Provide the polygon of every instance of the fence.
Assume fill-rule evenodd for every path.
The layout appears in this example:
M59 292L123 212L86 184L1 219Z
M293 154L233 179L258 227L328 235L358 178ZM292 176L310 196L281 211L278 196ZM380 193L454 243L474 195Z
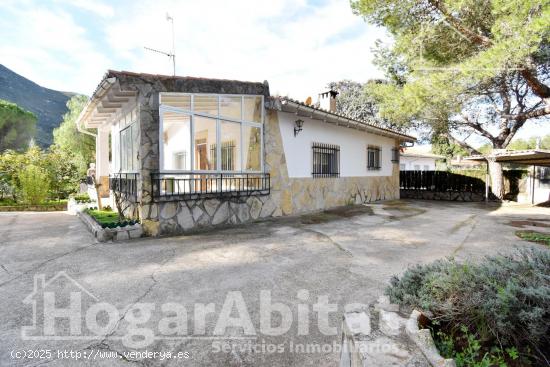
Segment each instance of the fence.
M458 174L445 171L400 171L400 189L406 189L423 190L444 192L448 191L461 192L466 192L485 193L485 182L478 178Z
M441 200L479 201L485 199L485 182L478 178L445 171L400 171L400 181L401 197L406 198L413 198Z
M121 194L124 198L128 200L133 201L137 200L137 180L140 174L134 173L116 173L109 176L109 184L110 190L114 191Z

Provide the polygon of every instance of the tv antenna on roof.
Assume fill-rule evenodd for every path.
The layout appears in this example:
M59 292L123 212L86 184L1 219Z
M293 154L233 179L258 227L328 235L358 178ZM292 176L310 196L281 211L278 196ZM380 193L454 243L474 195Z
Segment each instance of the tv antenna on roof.
M175 39L174 26L174 22L173 17L171 17L167 12L166 15L166 20L171 22L172 40L172 52L167 52L147 47L143 47L147 50L165 55L172 59L173 69L173 76L176 76L175 55Z

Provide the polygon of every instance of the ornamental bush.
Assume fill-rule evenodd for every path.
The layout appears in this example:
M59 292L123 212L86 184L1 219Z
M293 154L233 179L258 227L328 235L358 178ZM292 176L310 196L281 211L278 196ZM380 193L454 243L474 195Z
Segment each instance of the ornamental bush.
M411 308L418 308L439 325L444 325L445 332L453 334L466 327L467 331L478 337L483 344L489 347L497 345L503 348L516 348L523 356L527 356L537 364L550 360L550 251L531 248L521 248L512 253L487 257L478 263L466 262L461 263L451 259L441 260L425 265L418 265L408 269L401 277L394 276L385 292L393 302Z
M19 176L21 194L24 202L34 205L42 203L48 196L50 184L48 175L44 170L37 166L33 165L28 165L22 171Z

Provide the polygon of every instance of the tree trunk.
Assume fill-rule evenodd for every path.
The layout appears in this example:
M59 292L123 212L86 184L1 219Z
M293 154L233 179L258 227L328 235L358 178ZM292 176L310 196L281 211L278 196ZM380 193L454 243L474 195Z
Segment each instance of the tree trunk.
M504 191L503 172L501 163L496 162L492 161L488 162L490 176L491 180L491 191L498 199L503 200L505 192Z
M102 205L100 194L100 190L101 184L96 181L96 178L94 174L92 177L93 185L95 189L97 198L98 210L103 210Z

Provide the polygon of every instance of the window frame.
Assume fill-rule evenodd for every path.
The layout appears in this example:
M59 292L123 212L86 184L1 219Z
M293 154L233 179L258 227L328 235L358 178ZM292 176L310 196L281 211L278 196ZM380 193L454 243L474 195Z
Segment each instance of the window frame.
M336 178L340 177L341 172L340 167L340 154L341 150L340 145L335 144L331 144L316 142L312 142L311 147L311 166L312 176L314 179L319 178ZM336 161L334 166L332 167L337 169L333 172L323 172L323 157L330 157L335 156L332 158L327 158L327 165L329 169L331 166L328 162L332 159ZM321 172L316 172L316 168L319 168ZM318 156L318 161L316 161L316 153Z
M138 173L139 169L139 160L137 156L138 154L139 145L134 140L135 129L139 127L136 120L134 121L124 125L125 126L118 130L118 173ZM124 146L122 137L123 133L130 135L129 141L131 145L130 153L130 157L125 156L123 153L123 148ZM130 159L132 167L128 170L128 159ZM125 160L126 170L123 169L123 157Z
M265 114L264 95L243 94L189 93L165 92L159 92L159 173L212 174L212 173L223 174L256 174L264 172L264 132ZM164 169L164 153L163 120L164 112L170 112L189 116L191 125L190 138L190 153L191 169L183 170ZM194 142L195 124L195 116L197 116L216 119L216 169L212 170L197 170L193 169L194 165L195 146ZM240 124L240 140L241 144L240 151L241 170L221 170L221 125L222 121ZM245 170L243 162L244 141L243 140L243 127L245 126L260 128L260 170ZM244 97L261 97L261 121L257 122L244 120ZM241 101L241 118L237 119L227 116L220 115L221 97L240 97ZM213 96L217 98L217 115L201 112L194 112L194 96ZM191 100L189 110L183 108L170 106L162 104L162 98L163 94L190 96Z
M378 171L382 169L382 147L377 145L369 145L371 144L367 145L367 171ZM373 152L374 156L373 155L374 165L371 165L371 161L370 156L371 156L371 152Z

